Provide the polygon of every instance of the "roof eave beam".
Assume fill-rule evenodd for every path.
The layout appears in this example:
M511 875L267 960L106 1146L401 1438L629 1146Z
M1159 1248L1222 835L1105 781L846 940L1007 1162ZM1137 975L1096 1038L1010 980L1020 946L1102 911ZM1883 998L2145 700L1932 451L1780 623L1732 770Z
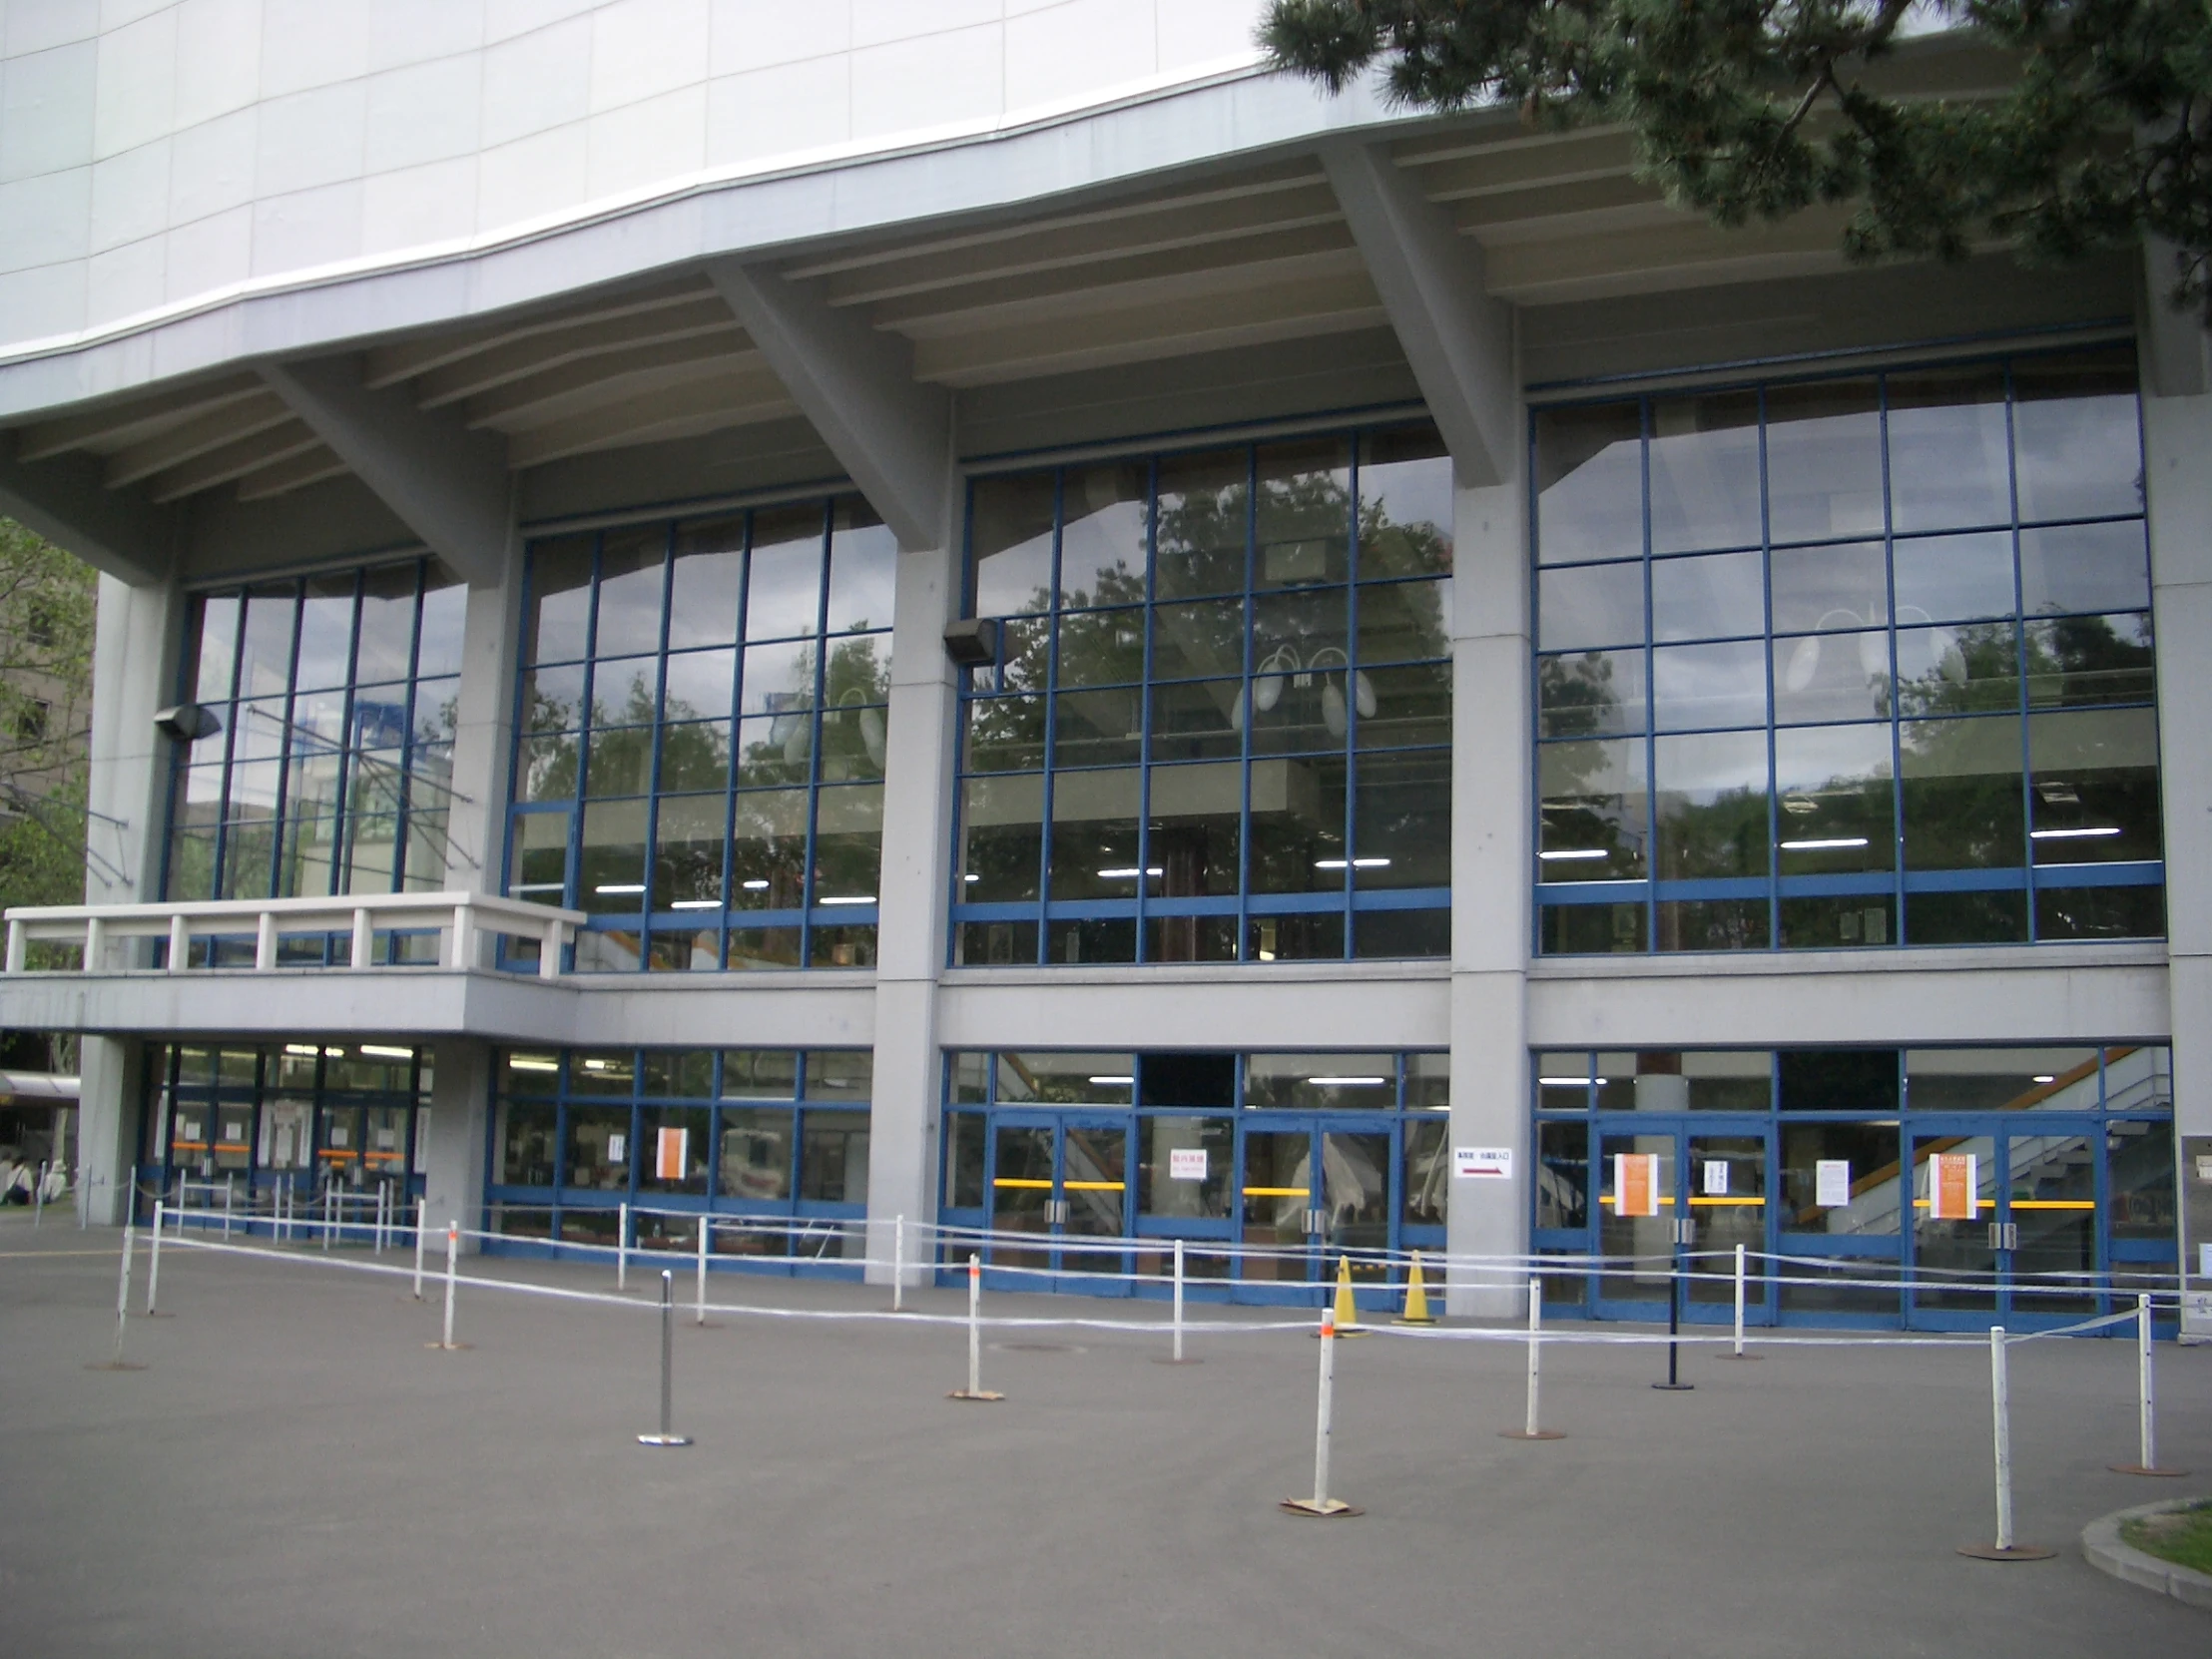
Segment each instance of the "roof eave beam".
M97 456L73 452L33 462L16 459L17 437L0 433L0 510L107 574L138 588L164 585L174 572L179 522L178 510L153 505L138 491L111 491L105 486L104 464Z
M710 267L713 281L789 393L904 548L941 547L948 533L951 394L914 378L912 344L896 334L876 331L861 317L831 306L817 292L766 269L728 261Z
M350 355L260 365L262 377L372 492L461 578L472 586L496 587L503 578L512 523L504 438L469 429L455 410L421 410L401 389L367 387L360 356Z
M1500 484L1514 476L1516 388L1511 307L1488 293L1481 248L1458 235L1449 215L1423 196L1414 182L1378 146L1348 141L1323 148L1322 160L1369 272L1465 488Z

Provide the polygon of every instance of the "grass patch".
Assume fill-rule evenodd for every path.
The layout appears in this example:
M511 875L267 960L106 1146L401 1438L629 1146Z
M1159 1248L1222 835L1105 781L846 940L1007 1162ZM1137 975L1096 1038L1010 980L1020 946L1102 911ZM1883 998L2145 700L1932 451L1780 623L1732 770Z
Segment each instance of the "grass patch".
M2212 1501L2199 1501L2186 1509L2125 1521L2120 1529L2123 1543L2170 1562L2212 1574Z

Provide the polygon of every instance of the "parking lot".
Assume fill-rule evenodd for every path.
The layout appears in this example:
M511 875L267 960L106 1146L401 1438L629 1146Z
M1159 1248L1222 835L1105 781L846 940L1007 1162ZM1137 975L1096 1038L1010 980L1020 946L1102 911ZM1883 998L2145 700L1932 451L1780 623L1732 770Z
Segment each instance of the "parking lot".
M129 1323L130 1372L90 1370L113 1345L117 1233L0 1222L0 1418L10 1455L0 1523L0 1648L45 1654L1049 1655L1190 1654L2072 1655L2203 1651L2206 1615L2107 1578L2082 1562L2075 1535L2103 1511L2212 1488L2212 1352L2160 1349L2161 1456L2200 1478L2151 1481L2107 1471L2136 1450L2132 1343L2039 1341L2011 1355L2018 1536L2060 1548L2045 1564L1985 1564L1954 1553L1992 1532L1987 1347L1771 1347L1756 1365L1686 1350L1687 1393L1654 1392L1663 1348L1558 1344L1545 1350L1544 1416L1566 1439L1521 1443L1523 1353L1518 1345L1375 1338L1339 1346L1333 1488L1369 1511L1355 1520L1301 1520L1277 1506L1312 1485L1316 1345L1301 1332L1197 1333L1189 1367L1165 1366L1164 1307L1038 1296L990 1298L988 1312L1120 1318L1155 1329L988 1331L983 1378L1003 1403L958 1404L966 1342L957 1325L725 1318L675 1330L675 1417L691 1448L641 1448L657 1412L658 1324L649 1312L463 1288L455 1353L438 1352L437 1284L418 1305L403 1282L325 1266L164 1250L160 1320ZM887 1291L723 1274L715 1298L794 1308L879 1312ZM611 1269L488 1261L469 1271L611 1291ZM908 1305L956 1314L965 1295L931 1290Z

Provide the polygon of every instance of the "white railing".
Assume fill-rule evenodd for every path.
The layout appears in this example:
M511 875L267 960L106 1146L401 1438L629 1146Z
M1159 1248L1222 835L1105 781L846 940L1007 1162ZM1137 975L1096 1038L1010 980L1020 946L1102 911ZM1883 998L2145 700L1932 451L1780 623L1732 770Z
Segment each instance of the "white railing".
M487 934L539 941L539 977L559 977L563 948L586 918L583 913L485 894L460 891L78 906L8 907L5 972L25 972L27 945L35 939L83 946L83 971L104 972L109 941L138 938L168 939L167 972L187 971L193 935L256 936L255 970L277 969L280 936L351 931L349 968L372 967L377 931L440 932L439 965L462 970L476 965L477 936Z

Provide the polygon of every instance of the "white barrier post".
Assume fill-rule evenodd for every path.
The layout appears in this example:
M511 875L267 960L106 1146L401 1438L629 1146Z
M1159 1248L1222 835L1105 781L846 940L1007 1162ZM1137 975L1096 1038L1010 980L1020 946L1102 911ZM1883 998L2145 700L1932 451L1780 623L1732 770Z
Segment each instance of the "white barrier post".
M37 1184L34 1191L34 1230L42 1225L44 1189L50 1164L46 1161L42 1161L39 1167Z
M1542 1280L1531 1276L1528 1288L1528 1306L1526 1370L1526 1402L1523 1429L1500 1431L1500 1436L1528 1440L1550 1440L1564 1437L1563 1431L1547 1430L1540 1427L1540 1351L1542 1320Z
M223 1228L223 1237L227 1242L230 1238L232 1230L233 1204L235 1185L235 1176L227 1172L225 1186L225 1198Z
M141 1365L127 1364L124 1359L124 1347L128 1313L127 1308L135 1241L135 1220L127 1215L122 1246L117 1303L117 1323L113 1354L110 1362L89 1368L116 1371L145 1369Z
M629 1203L625 1201L619 1205L617 1254L618 1276L618 1291L627 1292L627 1263L630 1229Z
M1744 1359L1744 1343L1746 1290L1746 1246L1740 1242L1734 1248L1734 1337L1733 1358Z
M1320 1374L1317 1412L1314 1494L1310 1499L1284 1499L1280 1506L1291 1512L1322 1517L1353 1516L1365 1511L1328 1495L1333 1408L1334 1352L1337 1335L1333 1305L1324 1307L1320 1329Z
M1177 1238L1174 1242L1173 1325L1173 1361L1179 1364L1184 1361L1185 1249L1183 1240Z
M664 1269L661 1276L661 1322L660 1425L658 1434L641 1434L637 1436L639 1443L650 1446L671 1447L684 1446L692 1443L689 1437L675 1434L672 1427L672 1360L673 1272Z
M442 1342L435 1346L445 1351L454 1351L457 1346L454 1341L455 1300L457 1272L458 1232L457 1221L449 1220L446 1236L446 1263Z
M2137 1336L2139 1434L2139 1462L2109 1465L2114 1471L2147 1476L2173 1477L2186 1473L2184 1469L2159 1466L2156 1459L2152 1297L2147 1293L2139 1293L2137 1300Z
M414 1301L422 1300L422 1285L424 1254L426 1198L418 1198L415 1219L415 1256L412 1292Z
M320 1242L322 1251L330 1250L333 1218L335 1210L335 1183L326 1176L322 1193Z
M153 1231L150 1249L150 1270L145 1302L145 1317L156 1317L159 1269L164 1219L164 1201L158 1197L155 1202Z
M892 1309L894 1313L903 1312L904 1235L904 1219L901 1213L894 1218L893 1300Z
M372 1234L372 1255L381 1255L384 1249L386 1220L389 1199L388 1182L379 1181L375 1195L376 1204Z
M968 1384L966 1388L954 1390L947 1396L956 1399L987 1402L1002 1400L1003 1393L983 1389L980 1384L980 1268L979 1255L971 1253L968 1266L969 1312L967 1333L968 1343Z
M710 1218L703 1214L700 1219L698 1229L696 1312L696 1325L703 1328L706 1324L707 1282L711 1226Z
M2050 1559L2055 1553L2047 1548L2014 1543L2012 1523L2011 1460L2009 1442L2009 1403L2004 1327L1992 1326L1989 1333L1991 1374L1996 1532L1993 1545L1960 1546L1958 1552L1973 1558L2002 1561Z

